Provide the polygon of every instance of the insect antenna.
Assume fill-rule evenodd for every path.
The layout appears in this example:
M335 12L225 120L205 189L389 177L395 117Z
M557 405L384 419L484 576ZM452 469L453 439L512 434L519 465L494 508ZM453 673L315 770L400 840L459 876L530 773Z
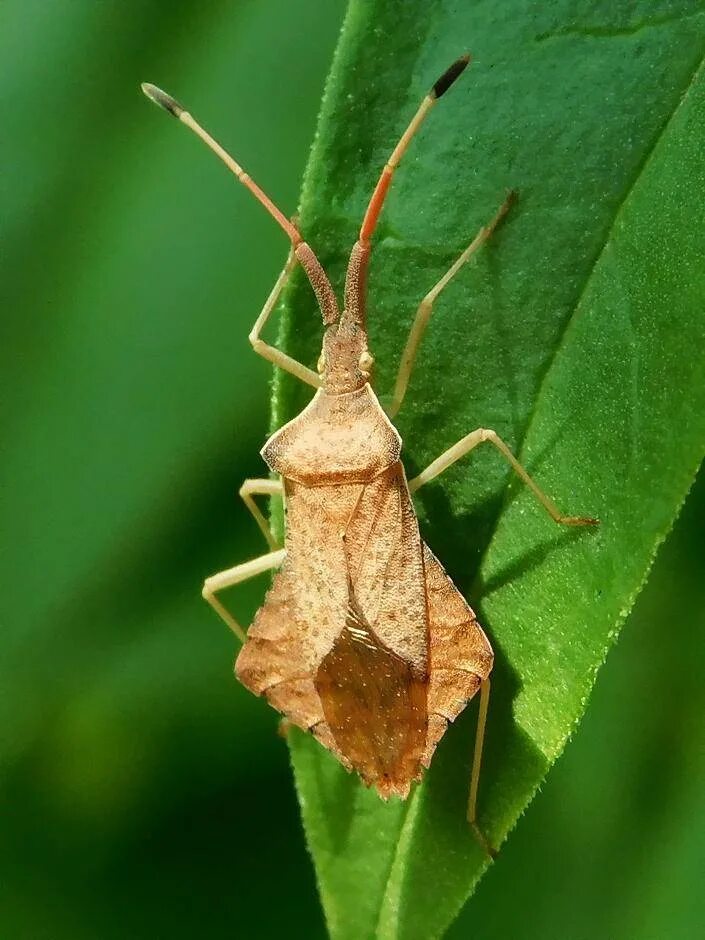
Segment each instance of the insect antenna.
M329 280L312 249L303 239L295 224L283 214L267 195L252 179L229 153L211 136L177 100L153 84L142 82L141 89L149 99L175 117L192 131L213 151L235 176L254 196L287 234L291 241L296 257L305 269L318 300L323 316L324 323L334 322L339 316L337 302Z
M380 216L383 205L394 174L411 141L438 100L451 86L462 73L470 62L470 55L464 55L455 61L434 84L422 101L412 119L393 150L382 171L365 212L357 241L352 250L346 278L343 326L353 325L358 328L364 328L365 318L365 283L371 248L370 242Z
M422 101L411 121L399 140L383 169L365 213L358 240L364 244L368 243L374 231L394 173L414 136L437 101L451 86L462 73L470 62L470 55L464 55L453 63L434 84Z

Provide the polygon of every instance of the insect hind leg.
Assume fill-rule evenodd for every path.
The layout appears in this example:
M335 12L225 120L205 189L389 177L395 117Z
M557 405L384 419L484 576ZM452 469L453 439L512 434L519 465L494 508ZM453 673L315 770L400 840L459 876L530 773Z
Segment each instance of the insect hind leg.
M429 620L429 652L430 680L428 690L428 708L429 718L426 747L422 762L428 768L437 746L451 722L456 719L475 695L480 692L480 705L467 811L467 819L479 843L491 855L490 846L477 821L477 795L489 697L489 678L494 658L491 646L471 609L428 547L424 545L424 563Z
M492 680L488 677L481 682L479 697L479 707L475 738L467 812L467 819L477 840L485 852L492 858L496 857L497 851L491 844L480 827L477 820L477 799L489 701Z

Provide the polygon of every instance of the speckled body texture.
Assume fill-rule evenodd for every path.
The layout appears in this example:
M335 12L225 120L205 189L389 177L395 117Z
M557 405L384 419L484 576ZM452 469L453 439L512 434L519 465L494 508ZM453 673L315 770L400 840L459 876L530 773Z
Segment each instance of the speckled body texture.
M309 406L268 441L261 453L271 468L284 477L287 513L286 558L251 628L236 663L236 675L247 688L262 695L292 723L314 734L349 769L353 769L382 795L407 796L412 782L420 778L448 724L460 713L492 669L493 651L474 614L422 539L400 459L401 441L368 385L338 396L319 390Z

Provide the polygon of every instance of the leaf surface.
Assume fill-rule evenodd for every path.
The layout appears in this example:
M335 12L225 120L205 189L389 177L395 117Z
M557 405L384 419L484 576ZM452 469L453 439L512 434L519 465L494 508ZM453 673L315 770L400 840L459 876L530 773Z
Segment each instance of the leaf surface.
M705 186L704 15L693 2L555 3L546 8L528 2L405 5L353 1L329 81L302 196L301 227L338 284L375 178L421 97L447 64L467 48L475 56L472 68L434 111L395 179L378 234L370 277L370 335L377 362L376 386L383 399L390 392L401 348L417 304L513 187L521 191L519 204L482 255L460 274L439 300L398 422L411 474L478 425L496 429L565 512L595 514L603 521L598 532L557 530L495 452L476 451L422 491L417 501L424 536L479 612L497 653L481 798L481 824L495 844L503 842L581 717L596 674L647 575L657 549L668 533L704 453L705 385L702 380L705 327L705 229L700 218ZM292 753L302 813L332 937L429 938L444 932L487 865L463 822L476 706L447 733L426 779L407 804L384 804L350 777L309 737L294 735ZM300 277L290 289L282 339L289 351L315 366L322 332L308 290ZM273 415L277 425L297 412L309 395L286 376L278 376Z

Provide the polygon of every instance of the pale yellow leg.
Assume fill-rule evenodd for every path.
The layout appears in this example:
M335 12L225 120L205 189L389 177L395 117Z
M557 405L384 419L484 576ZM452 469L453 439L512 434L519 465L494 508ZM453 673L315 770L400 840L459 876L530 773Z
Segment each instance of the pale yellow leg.
M489 677L482 682L480 689L479 710L476 730L467 813L467 819L478 841L487 854L493 857L496 853L477 823L477 799L481 765L491 684Z
M436 477L479 444L487 441L493 444L507 460L515 471L531 490L555 522L564 525L595 525L599 521L593 518L569 516L563 515L552 501L538 486L494 430L480 428L467 435L436 459L420 474L409 482L409 488L412 493Z
M483 227L451 267L422 300L417 310L401 359L391 403L387 411L390 417L396 415L403 401L421 340L427 327L437 297L474 253L488 240L509 209L516 196L515 192L511 191L490 223Z
M284 287L297 262L293 249L290 252L285 265L249 335L249 340L255 352L274 364L297 377L304 382L317 388L322 384L318 373L308 368L275 347L271 346L260 339L260 334L272 313L275 309Z
M242 582L281 565L286 555L286 550L280 549L221 572L206 579L202 591L202 595L241 641L245 642L245 633L237 621L215 596L216 592Z
M243 483L239 491L240 496L257 523L272 551L276 551L280 546L268 522L254 500L255 495L283 495L283 485L280 480L262 479L247 479Z

